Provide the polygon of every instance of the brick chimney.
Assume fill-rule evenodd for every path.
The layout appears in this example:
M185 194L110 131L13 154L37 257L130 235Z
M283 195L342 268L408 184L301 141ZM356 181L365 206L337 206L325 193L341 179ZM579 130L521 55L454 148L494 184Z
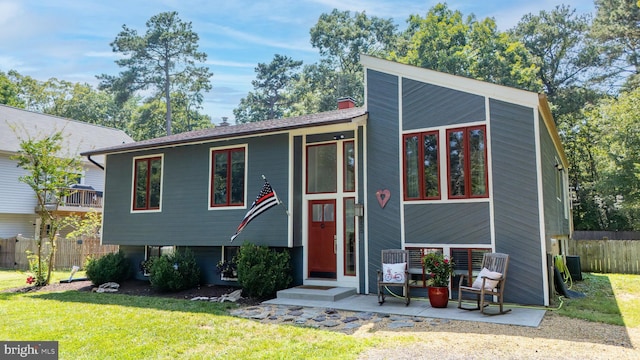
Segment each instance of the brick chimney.
M229 123L227 121L228 117L222 117L222 121L218 126L222 127L227 126L229 126Z
M342 97L338 99L338 108L339 110L343 109L354 108L355 106L355 101L353 98L349 97Z

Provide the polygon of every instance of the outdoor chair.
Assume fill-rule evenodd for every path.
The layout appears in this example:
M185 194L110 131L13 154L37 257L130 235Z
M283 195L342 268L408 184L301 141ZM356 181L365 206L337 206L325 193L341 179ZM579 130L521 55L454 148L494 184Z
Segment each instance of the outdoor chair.
M466 310L480 310L481 313L487 315L494 315L503 314L511 311L511 309L503 310L503 297L506 280L509 259L509 255L500 253L485 253L483 256L481 271L472 283L470 278L466 286L464 284L465 275L461 275L459 283L458 308ZM468 308L462 306L463 292L475 294L477 302L476 307ZM497 313L484 311L491 304L499 304L499 310ZM487 301L486 296L491 296L492 300ZM493 302L493 297L497 298L497 302Z
M408 307L410 300L409 275L408 269L409 251L407 250L391 249L389 250L382 250L381 254L382 270L378 270L377 274L378 292L378 301L381 306L385 300L385 288L392 287L402 287L402 296L405 300Z

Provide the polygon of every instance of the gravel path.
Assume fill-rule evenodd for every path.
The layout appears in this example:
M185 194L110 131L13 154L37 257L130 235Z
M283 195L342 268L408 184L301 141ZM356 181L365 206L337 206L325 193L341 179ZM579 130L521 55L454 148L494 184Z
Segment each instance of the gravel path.
M298 325L345 333L351 336L362 337L392 338L387 344L361 353L360 359L544 359L640 359L640 329L628 329L624 327L591 322L563 317L548 311L538 328L531 327L428 318L416 318L408 316L391 316L379 314L271 305L261 305L242 308L232 311L232 315L248 318L264 323Z
M589 322L560 316L548 311L539 328L458 321L453 321L437 326L428 326L415 328L410 331L382 331L372 332L361 329L354 336L385 336L417 337L417 341L395 341L389 346L369 350L360 356L361 359L551 359L640 359L640 329L630 329L620 326Z

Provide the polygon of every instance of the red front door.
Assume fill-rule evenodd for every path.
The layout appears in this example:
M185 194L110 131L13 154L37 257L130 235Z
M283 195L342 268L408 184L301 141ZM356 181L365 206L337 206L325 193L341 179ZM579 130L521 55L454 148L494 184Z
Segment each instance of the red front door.
M335 200L313 200L309 202L309 221L308 252L308 278L315 278L336 279L336 204Z

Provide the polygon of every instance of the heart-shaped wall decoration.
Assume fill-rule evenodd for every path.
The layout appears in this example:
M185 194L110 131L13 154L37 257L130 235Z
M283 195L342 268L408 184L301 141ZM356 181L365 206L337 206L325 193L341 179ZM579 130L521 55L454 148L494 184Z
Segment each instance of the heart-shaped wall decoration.
M383 208L385 207L390 198L390 192L387 188L383 190L379 190L376 192L376 196L380 206Z

